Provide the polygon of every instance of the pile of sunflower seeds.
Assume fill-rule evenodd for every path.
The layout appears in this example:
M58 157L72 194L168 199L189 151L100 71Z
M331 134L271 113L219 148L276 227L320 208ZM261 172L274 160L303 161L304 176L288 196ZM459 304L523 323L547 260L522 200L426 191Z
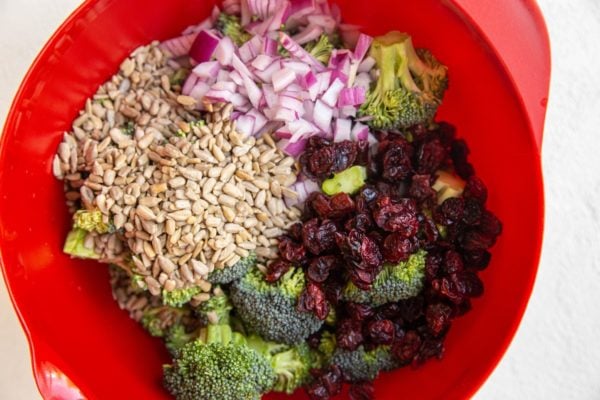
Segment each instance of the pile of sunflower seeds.
M53 172L57 178L64 180L67 202L71 212L81 209L101 211L105 222L114 228L111 234L89 233L84 244L99 254L102 261L121 265L143 278L152 295L159 295L162 291L197 286L207 295L212 288L206 277L215 269L230 267L253 252L264 262L276 257L277 237L299 219L301 212L296 208L286 206L286 199L294 200L298 195L288 187L295 182L298 167L293 158L282 155L270 136L244 138L235 130L235 122L231 121L232 105L204 103L205 112L199 113L195 99L180 95L180 87L172 78L177 75L177 66L154 44L137 49L121 66L119 73L101 87L75 121L71 132L65 134L53 163Z

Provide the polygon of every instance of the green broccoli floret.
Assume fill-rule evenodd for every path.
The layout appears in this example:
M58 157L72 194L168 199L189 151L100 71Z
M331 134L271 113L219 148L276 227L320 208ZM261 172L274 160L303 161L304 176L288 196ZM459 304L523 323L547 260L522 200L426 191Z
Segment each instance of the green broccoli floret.
M240 22L240 18L234 15L230 15L223 13L221 13L218 18L216 23L216 27L219 32L226 36L230 37L235 44L239 47L252 38L252 37L249 33L245 31Z
M167 306L174 307L180 307L189 302L195 296L201 293L202 291L199 287L193 286L192 287L176 289L169 291L163 289L162 296L163 304Z
M309 52L314 58L326 65L328 64L332 52L335 48L330 39L328 35L322 34L318 40L313 41L309 42L304 46L305 50Z
M351 282L348 283L343 292L342 296L343 300L369 304L373 306L377 306L413 297L419 294L423 288L425 276L425 262L427 253L422 249L416 253L412 254L407 261L401 262L397 265L385 264L382 270L376 278L372 286L371 290L365 291L358 288Z
M266 283L262 272L257 268L253 268L241 279L233 283L230 290L231 299L240 318L248 329L260 335L266 339L282 343L292 344L301 342L321 327L323 322L312 313L301 312L297 310L297 301L306 284L304 273L301 268L293 268L289 271L275 284Z
M164 338L165 343L166 347L169 351L173 357L177 357L181 349L187 344L198 338L201 332L200 328L196 327L191 329L183 324L176 324L169 328Z
M309 371L312 367L310 353L305 344L295 347L291 347L266 341L255 335L247 337L231 330L230 325L210 325L200 333L199 339L184 345L177 354L172 365L164 366L165 387L179 400L258 400L263 393L274 390L290 393L305 382L310 376Z
M371 45L370 56L375 59L379 70L379 76L375 86L369 92L365 103L361 106L359 115L373 117L368 123L374 129L401 129L431 121L440 104L447 86L447 68L436 60L433 55L426 50L415 50L410 35L398 32L390 32L384 36L376 38Z
M374 380L378 375L380 371L388 371L399 367L400 363L395 358L391 352L389 346L380 346L367 352L362 345L357 349L352 351L337 349L331 359L331 364L338 365L351 382L370 381Z
M190 311L184 309L166 306L160 306L156 307L149 307L144 310L140 323L153 337L164 337L167 333L170 327L181 323L182 318Z
M224 293L219 295L214 295L208 300L202 303L197 307L196 311L201 320L206 324L210 323L213 324L226 324L230 323L230 314L233 307L227 295Z
M79 228L74 228L68 233L63 250L65 253L70 255L74 257L86 259L99 259L100 255L95 252L94 249L87 248L84 243L87 236L89 232L83 229Z
M228 284L243 277L249 270L255 266L257 262L257 258L255 253L251 253L249 256L242 259L232 266L214 270L207 276L207 281L213 284Z

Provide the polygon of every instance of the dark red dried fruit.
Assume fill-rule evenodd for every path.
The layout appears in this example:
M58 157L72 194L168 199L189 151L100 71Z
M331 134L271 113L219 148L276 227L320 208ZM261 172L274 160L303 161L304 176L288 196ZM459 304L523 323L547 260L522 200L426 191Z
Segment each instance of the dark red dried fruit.
M289 262L294 263L299 263L303 261L306 257L306 250L303 244L295 242L293 239L288 236L284 236L279 238L278 248L279 252L281 258Z
M411 160L412 154L412 146L405 140L397 140L381 145L383 148L382 165L382 177L391 182L399 182L410 177L413 172Z
M367 305L358 303L350 302L345 305L345 309L349 317L354 320L358 321L362 321L367 319L373 316L374 312L372 308Z
M392 352L401 363L410 363L413 359L418 353L421 346L421 339L417 332L413 331L407 331L402 339L398 340L392 347Z
M473 251L463 252L464 262L467 268L471 268L477 270L482 270L488 267L491 258L491 254L486 250L475 250Z
M392 203L390 199L386 197L378 200L378 206L373 213L373 218L376 224L385 231L392 232L396 232L405 237L414 236L418 231L418 221L416 213L416 205L413 199L403 199L398 202Z
M464 198L471 198L476 200L482 205L486 202L488 194L487 189L485 185L481 180L481 179L476 176L471 176L468 180L465 187L464 192Z
M361 212L354 217L348 220L344 226L347 231L356 230L365 233L370 230L373 226L373 222L370 214L368 213Z
M349 396L350 400L371 400L375 399L375 390L372 382L363 382L359 383L356 383L351 386L349 390Z
M456 197L447 199L440 205L439 210L443 219L441 222L445 225L447 225L458 222L462 219L464 212L464 201L461 197Z
M432 174L441 167L447 157L447 153L446 150L438 138L433 138L435 139L426 142L421 145L417 154L417 173L422 174Z
M365 264L371 268L378 268L382 265L383 258L377 244L373 239L368 236L364 236L361 243L360 248L360 254L362 258L363 264Z
M352 166L355 162L358 154L358 150L356 142L347 140L333 144L334 155L334 159L333 166L331 172L333 173L342 171Z
M407 322L411 323L415 321L420 318L423 314L424 302L425 302L423 296L417 296L415 297L398 302L399 310L399 314L402 319Z
M339 348L352 351L357 349L364 341L364 337L362 333L362 328L360 322L348 319L345 319L339 323L337 328L336 335L337 344Z
M391 233L384 239L383 248L383 255L385 260L392 263L396 263L407 260L411 254L417 250L417 245L413 239L407 238L397 233Z
M368 270L363 267L366 267L360 264L354 268L350 268L348 271L350 279L355 286L362 290L370 290L372 285L375 280L376 276L376 271L372 270Z
M331 197L329 201L329 205L331 210L328 216L324 217L335 219L343 217L355 211L355 203L349 195L345 193L340 193Z
M297 307L300 312L313 312L320 320L325 320L330 310L329 304L326 299L325 294L320 286L310 281L308 281L305 289L299 298Z
M458 252L453 250L450 250L445 253L444 258L444 262L443 267L445 274L454 274L460 272L464 269L464 264L461 256Z
M464 202L464 210L462 220L465 224L470 226L478 224L480 222L482 214L482 207L480 203L476 200L471 198L467 198Z
M313 192L307 200L307 203L318 217L323 218L327 218L333 211L331 206L329 197L322 193L318 192Z
M314 282L319 283L323 283L328 278L331 271L336 268L337 264L337 258L334 256L322 256L312 260L309 265L307 272L308 278Z
M308 385L305 388L307 394L311 400L327 400L334 396L338 395L341 392L343 383L342 378L342 370L336 365L332 365L325 369L310 371L314 378L312 382Z
M424 202L433 199L436 195L435 191L431 185L431 175L414 175L409 189L409 196L421 202Z
M492 213L486 210L482 214L480 220L479 226L479 230L486 235L495 240L498 235L502 232L502 225L498 218Z
M311 174L315 176L320 178L324 178L330 175L332 171L335 161L335 154L334 149L330 146L326 146L321 148L313 150L307 157L308 163L308 169Z
M395 327L392 321L388 320L376 320L369 323L367 327L368 336L373 343L381 345L387 345L392 344L395 338Z
M434 337L426 336L426 337L422 344L418 354L414 359L414 363L417 365L421 364L427 360L431 358L436 358L441 359L443 355L444 351L444 347L443 336L438 338Z
M332 249L336 245L335 234L338 231L336 226L331 220L323 220L320 224L318 219L314 218L305 223L303 229L303 244L306 249L314 255L318 255L328 250Z
M496 236L491 236L477 230L470 230L465 232L460 242L461 246L464 250L471 251L484 250L488 249L494 245Z
M277 282L283 275L289 271L292 266L289 262L281 259L278 259L269 264L267 268L267 272L265 276L265 281L272 283Z
M443 333L448 329L450 325L452 312L452 308L447 305L443 303L437 303L428 305L425 314L427 325L430 331L434 336L438 336Z

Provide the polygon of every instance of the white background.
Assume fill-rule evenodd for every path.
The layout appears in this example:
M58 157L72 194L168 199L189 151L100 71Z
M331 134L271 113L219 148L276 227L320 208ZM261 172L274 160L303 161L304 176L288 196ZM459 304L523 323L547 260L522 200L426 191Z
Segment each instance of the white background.
M523 322L508 352L494 373L477 395L475 399L554 399L599 400L600 394L600 215L600 0L538 0L546 18L553 47L553 77L543 149L543 157L546 191L546 227L543 254L536 286ZM4 120L11 100L27 68L50 35L78 4L78 0L0 0L0 125ZM0 399L27 400L40 398L32 378L26 341L9 301L5 286L0 284ZM490 2L519 0L486 0Z

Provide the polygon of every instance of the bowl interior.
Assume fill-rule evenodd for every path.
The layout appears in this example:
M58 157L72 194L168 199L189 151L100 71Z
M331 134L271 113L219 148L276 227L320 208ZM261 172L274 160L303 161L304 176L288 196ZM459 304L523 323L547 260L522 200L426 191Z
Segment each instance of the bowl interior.
M30 339L36 376L42 392L50 390L44 383L44 372L51 368L64 372L88 399L124 398L167 399L160 386L161 364L169 359L157 340L148 337L111 299L106 266L71 259L62 253L62 244L70 223L62 193L62 185L51 176L51 159L62 136L90 95L117 70L120 61L138 45L174 36L183 28L206 17L214 4L210 1L162 0L99 0L86 2L65 24L51 40L27 76L8 117L0 148L0 246L4 273L15 305ZM411 33L417 46L427 47L450 68L451 85L438 117L457 125L459 136L466 138L471 148L471 161L489 188L489 206L504 222L504 232L493 251L493 262L483 274L486 294L473 303L473 311L455 322L447 340L444 360L430 362L417 370L407 369L384 375L376 382L377 399L415 398L424 399L456 399L468 397L482 384L504 352L520 320L532 287L540 250L543 214L542 184L538 154L527 118L510 80L495 55L468 20L457 13L449 1L339 0L345 21L361 25L367 33L381 34L393 29ZM271 395L270 399L286 397Z

